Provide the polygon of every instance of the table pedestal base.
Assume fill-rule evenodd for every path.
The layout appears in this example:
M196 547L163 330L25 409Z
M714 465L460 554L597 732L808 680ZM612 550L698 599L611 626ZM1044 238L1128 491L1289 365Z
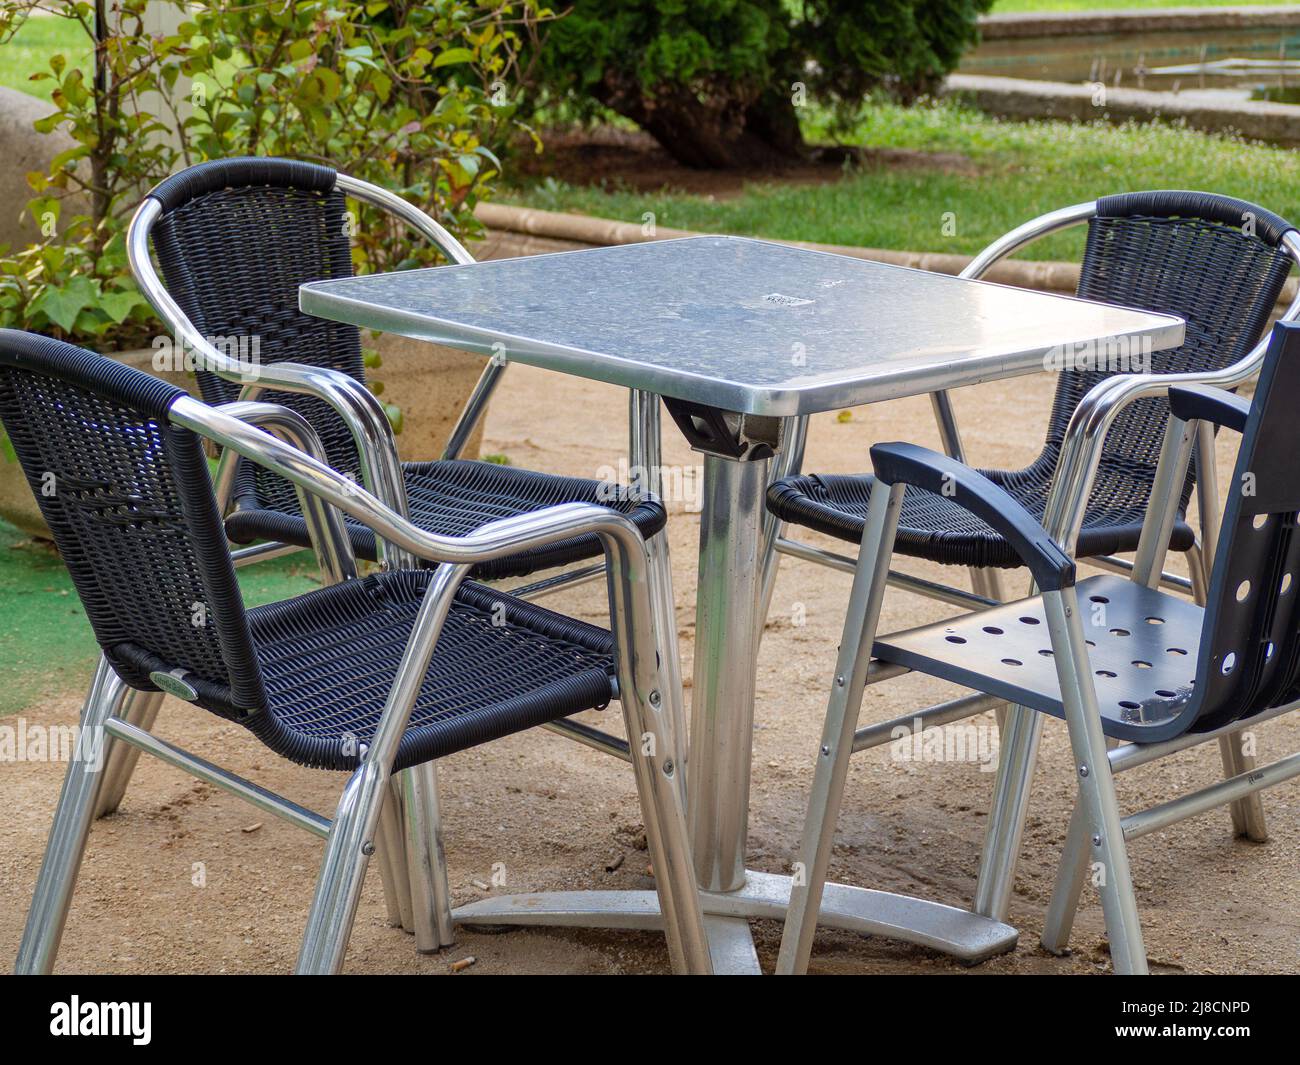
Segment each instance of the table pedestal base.
M902 895L827 882L819 918L819 925L908 942L937 950L971 964L1014 948L1019 932L1010 925L951 906ZM452 917L460 924L656 929L661 927L657 896L653 891L571 891L492 897L457 908ZM758 965L747 918L784 920L792 883L789 876L749 871L743 888L731 893L702 892L702 904L716 973L759 973Z

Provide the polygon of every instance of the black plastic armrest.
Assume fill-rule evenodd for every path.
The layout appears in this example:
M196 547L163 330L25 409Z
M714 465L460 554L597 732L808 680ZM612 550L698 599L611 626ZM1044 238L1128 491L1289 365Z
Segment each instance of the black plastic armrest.
M947 498L984 521L1007 540L1031 572L1040 590L1055 591L1072 586L1075 581L1076 564L1051 538L1036 519L1005 491L971 468L943 454L909 443L894 442L874 445L870 451L877 480L892 485L900 483L917 487Z
M1169 388L1168 400L1172 416L1184 421L1202 420L1243 433L1250 413L1250 401L1240 396L1207 385L1182 385Z

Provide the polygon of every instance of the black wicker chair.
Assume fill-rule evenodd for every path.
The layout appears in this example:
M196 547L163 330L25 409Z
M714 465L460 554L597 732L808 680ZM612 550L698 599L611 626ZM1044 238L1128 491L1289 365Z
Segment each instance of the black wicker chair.
M1079 795L1042 941L1051 951L1063 950L1090 862L1104 870L1099 886L1115 972L1146 972L1147 966L1125 842L1300 775L1300 753L1121 818L1113 775L1300 708L1300 537L1296 536L1300 497L1300 423L1294 415L1300 391L1300 325L1275 326L1253 405L1220 389L1174 385L1168 396L1176 429L1158 462L1169 496L1154 498L1141 539L1155 550L1132 580L1105 574L1076 582L1075 561L1002 486L950 458L910 444L883 444L871 448L876 480L822 740L801 856L808 878L793 893L777 971L802 971L807 965L859 708L873 657L880 668L905 667L1067 720ZM881 637L875 631L904 489L938 490L951 485L948 498L997 530L1035 577L1040 595ZM1205 608L1154 587L1177 514L1178 495L1192 448L1181 427L1201 420L1243 434ZM989 839L986 847L1017 847L1018 832L1012 840Z
M620 698L629 734L655 738L631 751L675 969L708 971L708 957L674 765L681 764L663 710L676 696L662 681L650 603L644 540L627 516L587 504L564 506L483 526L465 537L434 536L417 528L320 462L169 384L87 351L31 334L0 330L0 415L89 616L104 655L83 714L81 746L68 772L18 957L19 972L48 972L53 966L104 769L115 745L140 748L328 839L299 962L300 972L329 972L341 967L368 859L373 850L392 773ZM356 578L272 605L245 611L203 450L201 434L279 473L304 500L323 500L437 566ZM121 715L131 691L171 694L243 726L271 750L299 764L352 773L331 821L160 740ZM614 634L463 580L471 568L491 559L579 537L594 536L608 557ZM437 847L422 856L448 897ZM342 523L330 528L354 571ZM300 436L319 448L303 422Z
M1177 315L1186 320L1186 341L1180 348L1150 354L1148 372L1162 374L1203 373L1221 370L1245 358L1259 342L1295 258L1284 237L1295 228L1283 219L1250 203L1206 193L1170 191L1116 195L1027 224L980 256L976 273L1035 238L1086 218L1088 233L1077 293L1082 298ZM1103 559L1135 549L1145 515L1167 416L1167 401L1156 396L1135 401L1119 414L1107 434L1078 540L1078 558ZM982 571L1022 565L1006 537L942 495L911 488L904 497L896 545L899 554ZM780 479L769 487L768 507L780 520L858 544L874 479L869 475L801 474ZM1060 374L1045 443L1035 460L1020 470L980 470L1038 520L1043 519L1067 430L1082 399L1119 369L1067 369ZM1180 496L1179 518L1170 536L1173 550L1191 553L1192 583L1199 586L1204 576L1192 528L1182 519L1196 483L1190 471ZM955 431L945 396L939 402L949 433ZM962 458L958 441L946 440L950 453Z
M138 284L181 344L194 356L202 396L215 405L239 398L271 400L305 417L323 443L329 465L362 484L425 531L458 537L500 519L568 502L591 502L627 516L651 542L650 553L659 622L672 683L680 681L672 616L670 564L663 529L667 512L643 492L583 478L553 476L459 457L504 369L504 361L490 360L439 462L399 463L395 440L384 409L366 386L358 329L305 315L297 309L300 283L351 274L349 198L380 208L386 218L428 242L451 263L473 263L473 257L442 226L399 196L326 167L283 159L241 158L200 163L163 181L142 201L128 233L128 254ZM310 531L292 485L266 469L241 461L218 482L218 497L231 543L249 545L235 551L236 565L311 545ZM603 573L599 538L586 534L482 561L472 568L476 579L525 578L556 567L569 566L512 591L525 600ZM438 935L417 921L421 908L408 897L407 856L388 846L379 855L391 920L415 933L423 949L437 946ZM362 522L348 519L348 532L356 555L406 569L422 562L386 543ZM132 774L136 752L118 748L101 792L97 817L117 809ZM621 740L561 719L545 726L582 742L619 746ZM657 446L644 429L632 437L634 467L657 468L658 455L636 449ZM129 707L131 719L147 729L157 713L157 701L140 696ZM657 400L634 393L633 408L647 424L657 428ZM403 778L396 788L402 810L412 783ZM675 703L676 729L685 734L680 703ZM338 579L328 559L322 557L322 574ZM151 245L167 283L155 271ZM653 401L656 421L647 419Z
M350 195L382 206L433 243L453 263L473 262L468 252L440 226L398 197L323 166L276 158L232 158L197 164L164 180L149 193L132 227L132 267L142 290L178 337L192 338L206 358L196 374L203 397L212 405L235 401L246 382L265 389L258 396L301 413L320 436L332 467L382 492L371 464L384 462L373 450L394 450L382 411L364 388L365 376L358 328L300 313L297 288L306 282L352 275L352 261L346 201ZM663 529L664 510L597 480L549 475L456 457L482 409L500 366L491 365L443 460L403 464L400 472L410 519L422 529L457 536L497 519L566 502L594 502L628 515L647 538ZM292 486L270 472L244 463L234 482L233 510L225 520L231 542L269 541L308 547L311 541ZM524 576L602 555L597 538L585 536L475 566L473 578L487 580ZM379 559L383 547L363 524L349 522L355 552L364 559ZM244 367L228 355L233 338L258 341L255 364L244 349ZM167 285L162 287L146 249L150 238Z

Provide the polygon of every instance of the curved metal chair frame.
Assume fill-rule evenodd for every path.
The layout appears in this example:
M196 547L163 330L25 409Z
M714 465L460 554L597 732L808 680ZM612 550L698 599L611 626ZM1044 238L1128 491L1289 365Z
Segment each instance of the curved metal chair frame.
M361 381L332 369L286 361L259 364L254 370L215 348L178 305L156 271L150 249L150 233L164 213L163 204L151 194L141 201L127 234L128 259L137 284L176 340L193 351L203 368L241 387L240 400L253 403L266 389L299 393L321 398L338 414L354 441L363 486L396 513L409 518L405 484L393 429L382 405ZM475 263L469 251L439 223L401 197L355 177L336 172L335 188L349 197L388 212L437 249L451 264ZM632 391L629 403L629 454L632 467L647 473L633 488L647 497L658 496L660 463L660 404L657 395ZM430 906L409 897L407 858L394 847L382 847L380 859L391 922L416 933L420 949L436 949L437 937L422 929L417 914ZM657 534L648 540L656 621L666 638L665 668L674 684L681 682L667 536ZM488 360L446 444L443 459L458 458L482 417L507 365L503 358ZM108 767L95 816L114 812L123 798L138 757L137 750L120 744ZM580 722L560 719L542 726L562 736L624 760L632 759L626 741ZM433 762L400 772L395 788L400 800L385 807L385 816L393 820L387 839L401 840L402 791L436 794ZM511 590L518 598L535 599L605 575L605 561L574 568ZM299 546L265 542L233 550L237 566L302 550ZM133 694L127 711L130 720L144 729L153 726L161 699L159 694ZM386 569L414 568L419 560L398 544L377 539L379 563ZM328 541L315 545L323 579L330 584L347 576ZM234 496L236 462L222 460L217 476L218 503L224 514ZM421 804L429 838L439 835L435 801ZM686 736L684 710L674 703L672 724L679 736ZM415 773L424 778L417 787L405 779Z
M596 504L564 504L490 523L462 537L422 531L382 500L328 466L317 434L299 414L282 406L243 400L216 408L182 394L168 407L167 420L281 476L295 486L317 550L345 581L356 577L356 561L342 515L364 523L406 557L436 563L371 744L345 786L334 819L325 818L151 734L139 711L142 704L155 705L159 693L129 687L102 656L82 714L80 747L65 780L15 967L19 973L50 972L57 954L86 840L116 750L144 751L326 840L326 848L298 961L299 973L330 973L341 968L369 857L382 846L391 860L406 851L418 949L431 950L452 943L452 919L437 812L436 780L414 768L392 775L394 761L453 599L473 565L589 532L599 538L608 563L606 568L618 695L630 735L651 738L626 756L636 774L674 972L709 973L711 964L687 836L678 731L673 727L684 698L661 643L647 543L629 518ZM393 816L399 798L404 800L405 816Z

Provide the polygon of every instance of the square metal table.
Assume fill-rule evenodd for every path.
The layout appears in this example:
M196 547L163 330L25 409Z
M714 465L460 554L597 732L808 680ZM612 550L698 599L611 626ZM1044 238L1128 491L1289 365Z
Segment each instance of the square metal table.
M1155 351L1182 343L1184 323L1177 318L743 238L698 237L312 283L300 289L300 308L310 314L658 394L706 464L701 520L695 661L687 783L692 841L716 971L759 971L747 917L784 918L791 878L745 870L755 674L765 564L772 540L763 527L768 463L811 414L1043 370L1047 358L1076 353ZM828 884L820 919L822 924L926 945L970 961L1014 946L1015 928L953 906L872 890ZM543 893L490 898L454 911L461 923L656 927L660 916L654 891Z

